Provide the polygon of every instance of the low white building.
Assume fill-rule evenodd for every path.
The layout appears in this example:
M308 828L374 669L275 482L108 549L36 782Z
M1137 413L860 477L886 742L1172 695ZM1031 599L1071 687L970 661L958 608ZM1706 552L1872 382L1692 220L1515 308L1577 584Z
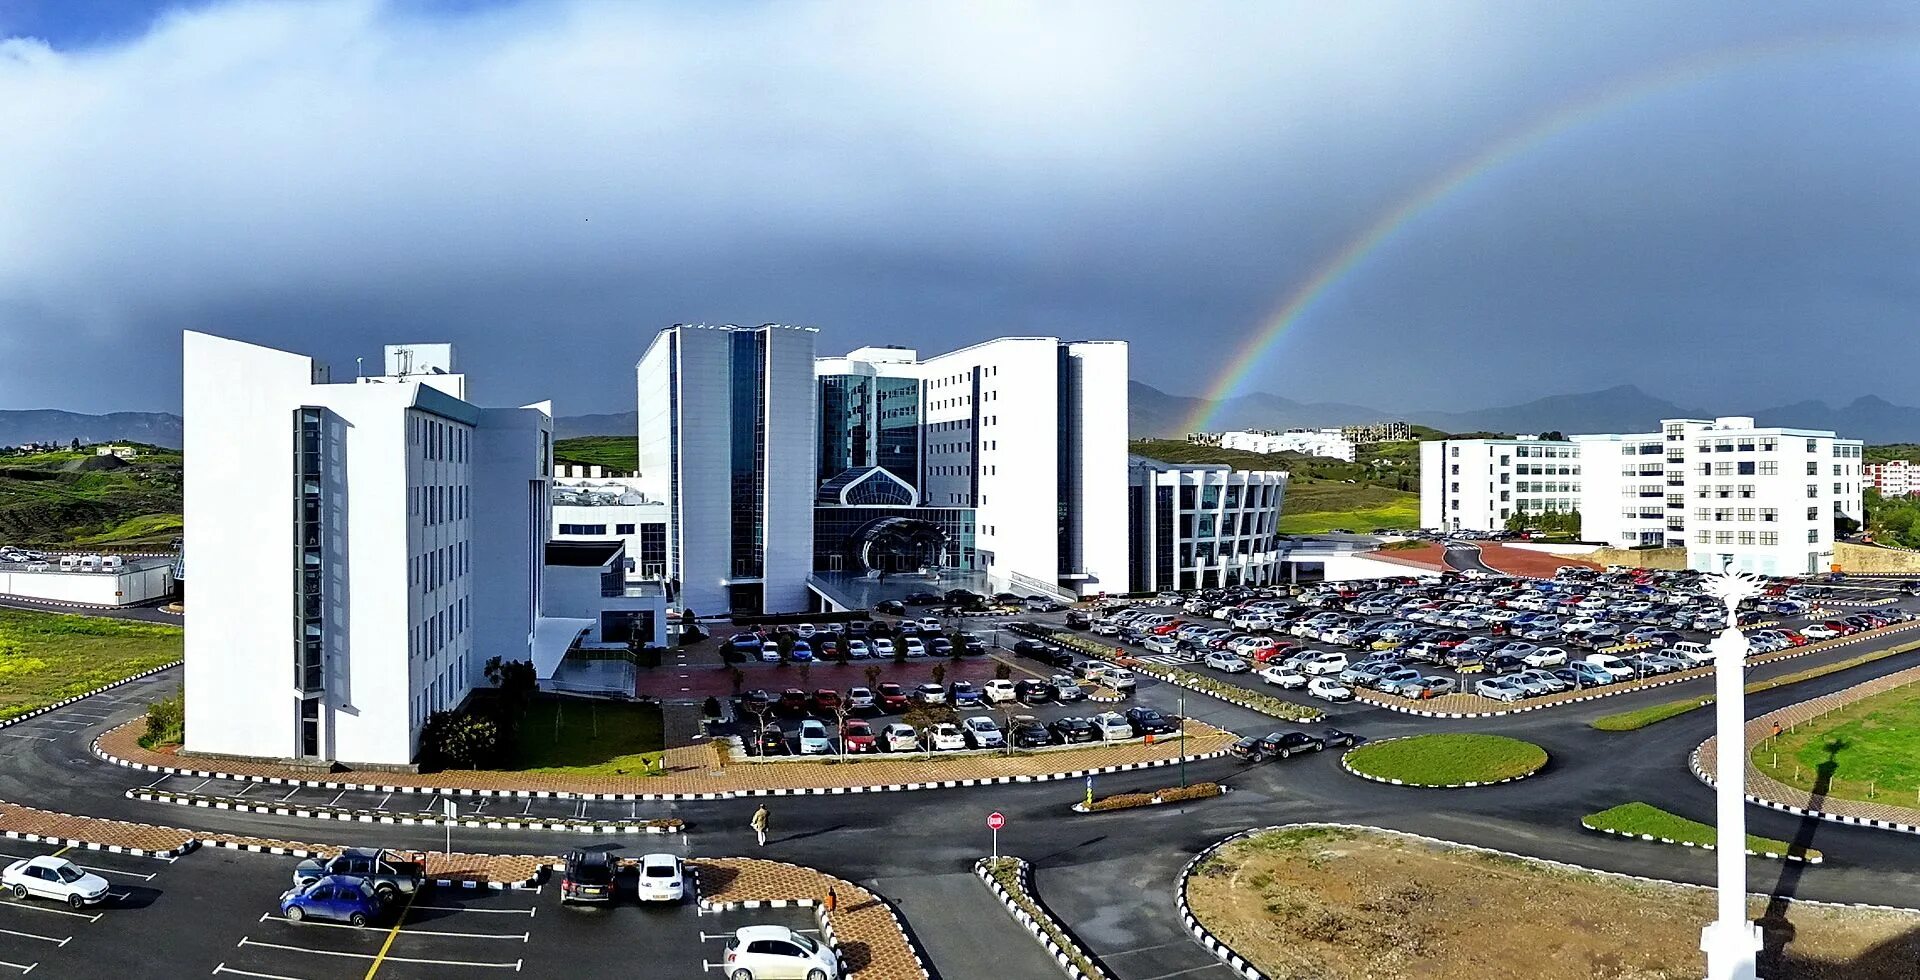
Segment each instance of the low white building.
M94 560L75 563L60 561L0 562L0 595L62 605L68 604L103 607L133 606L167 598L174 593L173 560L166 558L120 558L116 556L87 556Z
M1881 463L1868 463L1864 465L1866 483L1876 489L1884 497L1909 496L1920 492L1920 468L1905 460L1892 460Z
M1135 593L1216 588L1240 585L1265 586L1281 580L1283 569L1278 529L1289 473L1241 470L1222 465L1171 464L1136 455L1129 457L1129 534L1130 558L1128 591Z
M1651 433L1575 435L1568 444L1528 440L1454 440L1422 444L1422 525L1450 530L1497 530L1517 513L1579 511L1582 539L1622 547L1686 547L1691 568L1714 571L1729 569L1775 575L1795 575L1826 571L1832 565L1835 518L1863 518L1862 493L1866 480L1862 443L1829 431L1756 426L1752 417L1730 416L1711 419L1668 419Z
M555 478L552 490L553 540L558 541L605 541L623 544L627 579L661 581L667 579L667 536L668 508L665 501L648 498L637 478L575 478Z
M1356 445L1342 428L1323 428L1319 429L1291 429L1280 432L1257 430L1241 430L1218 433L1217 438L1208 440L1224 448L1266 454L1294 452L1312 456L1339 459L1351 463L1356 457Z

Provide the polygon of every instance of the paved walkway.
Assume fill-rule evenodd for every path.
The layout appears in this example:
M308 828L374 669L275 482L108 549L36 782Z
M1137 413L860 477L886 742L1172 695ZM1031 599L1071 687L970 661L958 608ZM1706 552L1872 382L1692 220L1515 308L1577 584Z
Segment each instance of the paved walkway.
M174 768L286 783L321 782L333 787L368 786L390 792L409 788L579 795L660 794L762 795L770 792L845 791L854 788L1000 779L1023 780L1118 766L1138 766L1177 760L1183 752L1177 740L1041 752L1022 756L984 755L874 756L855 761L723 762L716 743L674 748L665 753L666 774L654 777L611 776L599 777L492 771L445 771L432 773L346 772L317 773L260 761L185 758L146 749L137 744L145 722L138 718L99 737L97 749L117 759L149 767ZM1194 721L1184 754L1191 757L1224 750L1237 736Z
M1746 796L1779 806L1817 812L1856 821L1889 823L1920 828L1920 808L1831 797L1789 785L1772 778L1754 765L1750 755L1746 762ZM1859 701L1920 681L1920 667L1914 667L1868 681L1840 691L1800 702L1749 720L1743 733L1746 744L1757 747L1770 737L1774 723L1786 728L1815 723L1820 716ZM1717 736L1706 741L1694 753L1693 763L1695 770L1710 779L1717 764Z
M1029 932L1017 924L983 883L972 872L879 879L874 884L896 901L904 914L922 930L920 936L932 961L939 964L943 980L1058 980L1062 971Z

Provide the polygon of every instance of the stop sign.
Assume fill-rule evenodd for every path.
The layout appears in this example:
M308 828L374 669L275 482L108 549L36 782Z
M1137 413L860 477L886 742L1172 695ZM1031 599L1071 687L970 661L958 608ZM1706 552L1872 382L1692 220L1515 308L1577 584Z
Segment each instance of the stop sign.
M1002 813L996 811L989 814L987 818L987 824L989 828L996 831L1003 828L1005 824L1005 819Z

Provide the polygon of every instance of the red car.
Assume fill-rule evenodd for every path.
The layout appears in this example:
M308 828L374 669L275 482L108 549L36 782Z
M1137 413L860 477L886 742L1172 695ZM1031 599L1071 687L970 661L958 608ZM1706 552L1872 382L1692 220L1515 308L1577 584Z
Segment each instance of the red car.
M1163 636L1190 625L1190 624L1183 620L1174 620L1174 621L1152 629L1153 634Z
M842 698L837 691L830 689L819 689L813 696L813 708L818 714L831 715L838 708Z
M1795 630L1783 628L1777 631L1788 640L1792 645L1797 646L1805 645L1809 642L1806 637Z
M1289 654L1298 648L1298 644L1288 643L1276 643L1255 649L1252 653L1252 658L1258 663L1266 663Z
M908 707L909 701L907 692L897 683L887 682L880 685L877 692L880 705L883 711L892 712L904 711Z
M809 702L808 697L804 691L797 689L787 689L781 696L775 707L776 712L785 715L797 716L806 713Z
M851 718L841 729L841 736L845 751L849 753L869 753L878 751L877 739L871 727L866 721Z

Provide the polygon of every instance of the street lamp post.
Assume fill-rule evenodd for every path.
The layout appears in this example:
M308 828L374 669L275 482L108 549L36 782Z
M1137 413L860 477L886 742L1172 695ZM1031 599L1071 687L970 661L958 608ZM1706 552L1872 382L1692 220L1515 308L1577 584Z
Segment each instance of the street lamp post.
M1186 719L1184 713L1184 693L1177 697L1177 710L1180 718L1179 743L1179 765L1181 784L1182 789L1187 788L1187 778L1185 770L1185 763L1186 759L1185 750L1184 727Z
M1746 891L1745 766L1744 668L1749 642L1737 627L1739 604L1760 591L1762 586L1754 576L1736 573L1708 576L1704 587L1725 605L1728 624L1712 642L1715 677L1716 752L1717 884L1716 919L1703 929L1701 948L1706 955L1708 980L1756 980L1756 956L1762 945L1761 930L1748 916Z

